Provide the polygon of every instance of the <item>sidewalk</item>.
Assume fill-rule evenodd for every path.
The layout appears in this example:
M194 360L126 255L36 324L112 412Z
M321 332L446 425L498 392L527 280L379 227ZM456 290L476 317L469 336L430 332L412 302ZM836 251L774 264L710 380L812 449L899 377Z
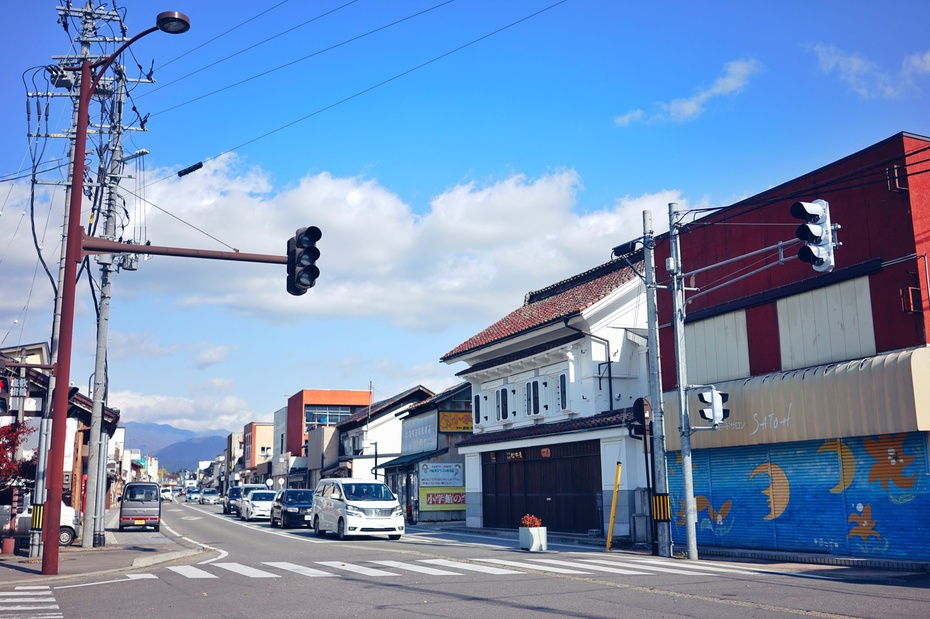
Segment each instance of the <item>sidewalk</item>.
M122 572L134 568L141 568L198 554L204 551L203 547L187 545L160 532L136 530L118 531L118 508L107 511L105 530L105 546L85 549L81 547L79 539L70 547L59 547L58 575L52 576L42 575L42 557L28 558L28 546L17 549L15 555L0 554L0 581L5 585L33 584L66 579L76 576L103 575Z

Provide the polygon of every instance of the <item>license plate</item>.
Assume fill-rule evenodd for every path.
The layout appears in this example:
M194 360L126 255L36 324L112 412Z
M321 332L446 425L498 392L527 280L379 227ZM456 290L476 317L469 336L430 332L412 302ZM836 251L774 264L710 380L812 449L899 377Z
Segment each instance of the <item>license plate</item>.
M134 524L137 525L145 525L146 521L144 520L134 520Z

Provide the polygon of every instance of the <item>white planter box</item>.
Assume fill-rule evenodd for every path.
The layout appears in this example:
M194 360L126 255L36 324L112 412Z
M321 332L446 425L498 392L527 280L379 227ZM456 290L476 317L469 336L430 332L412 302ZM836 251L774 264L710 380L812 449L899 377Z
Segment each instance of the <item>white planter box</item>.
M547 527L519 527L519 541L521 549L533 552L543 551L547 550Z

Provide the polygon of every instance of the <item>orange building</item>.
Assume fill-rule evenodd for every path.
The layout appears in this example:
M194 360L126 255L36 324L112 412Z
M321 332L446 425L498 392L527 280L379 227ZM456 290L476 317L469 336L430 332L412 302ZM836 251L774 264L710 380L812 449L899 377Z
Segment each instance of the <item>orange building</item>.
M321 426L333 426L363 408L370 406L372 402L371 391L351 390L305 389L288 398L285 450L293 455L303 455L309 429Z

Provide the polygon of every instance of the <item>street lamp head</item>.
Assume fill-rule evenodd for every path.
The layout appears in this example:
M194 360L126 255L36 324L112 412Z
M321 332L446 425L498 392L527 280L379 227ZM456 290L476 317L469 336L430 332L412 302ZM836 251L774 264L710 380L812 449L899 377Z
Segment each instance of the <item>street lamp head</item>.
M156 25L159 30L169 34L180 34L186 32L190 29L190 20L185 14L175 11L168 11L158 14L156 21Z

